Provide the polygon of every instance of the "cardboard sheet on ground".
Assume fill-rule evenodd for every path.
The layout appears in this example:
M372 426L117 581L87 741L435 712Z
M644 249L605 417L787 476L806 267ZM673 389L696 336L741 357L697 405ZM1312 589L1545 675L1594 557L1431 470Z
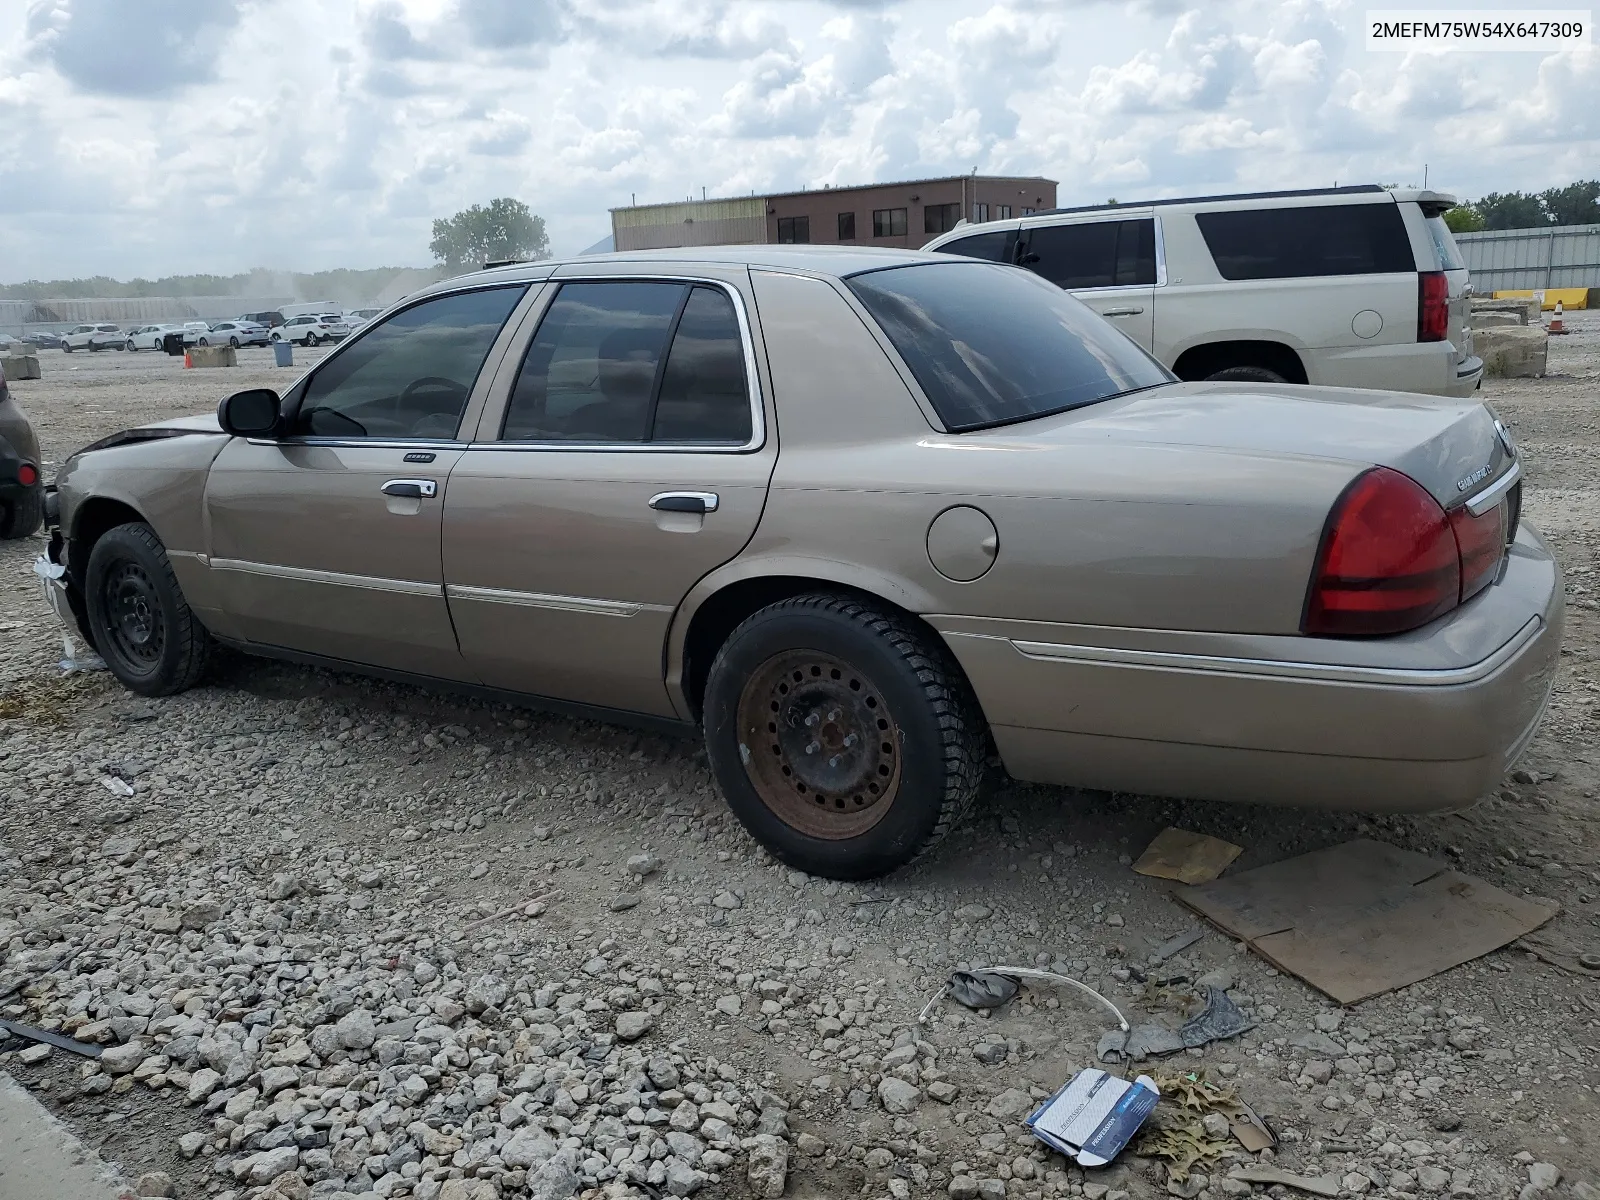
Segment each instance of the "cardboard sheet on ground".
M1217 838L1169 826L1154 838L1133 867L1134 871L1147 876L1171 879L1187 884L1200 884L1216 879L1241 852L1241 847Z
M1506 945L1548 921L1560 908L1552 902L1514 896L1427 857L1371 840L1360 839L1176 893L1179 900L1248 944L1263 957L1346 1005L1429 977Z

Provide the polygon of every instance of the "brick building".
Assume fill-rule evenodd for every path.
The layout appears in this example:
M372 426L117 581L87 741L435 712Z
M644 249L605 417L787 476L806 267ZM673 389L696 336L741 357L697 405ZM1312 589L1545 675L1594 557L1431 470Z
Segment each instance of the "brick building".
M1057 182L1042 178L969 175L843 188L829 188L747 197L625 207L611 210L615 249L622 250L722 244L797 243L919 247L963 219L974 222L1009 218L1056 207Z

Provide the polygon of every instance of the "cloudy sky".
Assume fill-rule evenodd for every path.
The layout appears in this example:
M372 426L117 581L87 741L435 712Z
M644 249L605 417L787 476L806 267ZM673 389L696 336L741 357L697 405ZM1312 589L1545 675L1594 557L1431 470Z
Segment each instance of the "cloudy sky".
M1041 174L1060 180L1062 204L1223 189L1421 181L1462 193L1539 188L1596 174L1600 136L1600 52L1405 55L1368 52L1362 34L1366 5L1334 0L908 0L4 0L0 0L0 279L426 264L430 219L503 194L522 198L547 219L554 252L573 253L609 233L608 207L650 201L967 172Z

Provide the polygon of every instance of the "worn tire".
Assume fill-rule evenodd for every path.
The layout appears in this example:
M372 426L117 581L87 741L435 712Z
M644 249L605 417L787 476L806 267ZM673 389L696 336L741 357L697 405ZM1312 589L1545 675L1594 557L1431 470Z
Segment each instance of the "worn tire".
M948 651L906 616L850 596L816 592L788 599L759 610L736 628L714 658L705 690L703 725L709 759L729 806L751 834L780 860L807 873L835 879L866 879L888 874L931 850L958 822L977 796L983 775L989 738L976 698ZM845 706L862 695L883 719L854 727L848 714L840 728L862 728L861 748L839 757L872 755L865 742L897 734L898 745L881 744L892 767L892 789L859 811L844 811L852 791L857 805L863 802L861 777L839 786L844 794L826 797L820 784L810 794L801 780L809 770L823 770L823 761L781 755L777 742L793 735L809 739L796 722L808 687L834 688ZM806 657L838 665L845 673L806 679L789 693L787 666ZM758 781L753 771L792 761L796 769L779 768L788 779ZM816 702L828 710L824 731L840 716L834 699ZM840 822L824 836L798 827L796 820L819 826ZM759 728L770 706L774 721L787 720L786 732L778 734L776 723ZM752 761L752 743L777 760ZM764 692L760 680L771 678L779 690ZM788 709L780 713L779 689L787 696ZM795 815L786 817L773 804L788 806ZM859 830L855 823L870 819L876 822Z
M1230 381L1260 383L1288 383L1287 379L1271 369L1253 365L1241 365L1222 369L1207 376L1206 381Z
M191 688L203 675L213 648L212 640L183 597L166 552L153 530L144 523L128 523L110 529L94 545L85 572L85 593L89 626L96 648L114 675L130 690L146 696L170 695ZM138 632L141 628L149 632L140 653Z
M40 528L43 518L43 486L35 486L22 499L10 504L0 504L0 539L12 540L30 537Z

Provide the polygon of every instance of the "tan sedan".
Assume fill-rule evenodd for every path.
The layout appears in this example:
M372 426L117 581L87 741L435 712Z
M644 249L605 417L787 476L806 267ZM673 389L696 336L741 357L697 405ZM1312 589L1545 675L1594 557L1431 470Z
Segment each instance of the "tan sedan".
M1491 787L1532 736L1551 684L1563 622L1559 573L1547 545L1518 516L1520 467L1510 438L1483 404L1377 392L1180 382L1074 298L1023 270L939 254L736 246L505 267L439 284L378 318L289 389L228 396L216 416L165 422L112 437L74 456L58 478L51 555L67 567L57 609L84 629L128 688L170 694L200 679L212 644L702 731L726 799L755 836L786 862L824 876L873 877L911 860L946 833L972 801L992 755L1018 779L1161 794L1356 808L1420 809L1468 803Z

